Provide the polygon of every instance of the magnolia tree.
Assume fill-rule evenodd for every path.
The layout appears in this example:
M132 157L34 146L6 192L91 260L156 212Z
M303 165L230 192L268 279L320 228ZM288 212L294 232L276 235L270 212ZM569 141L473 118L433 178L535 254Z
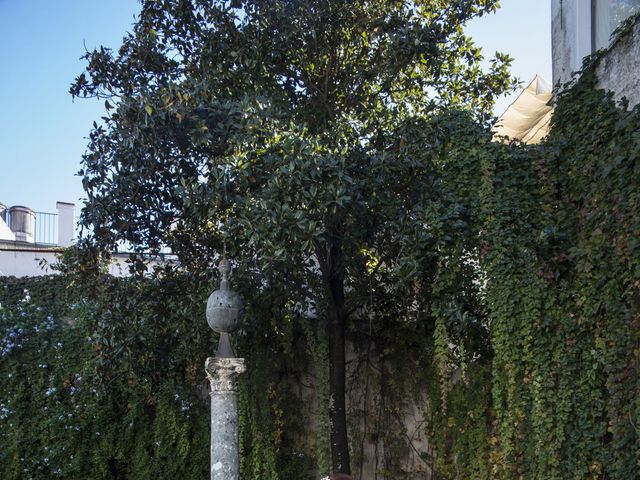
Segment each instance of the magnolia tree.
M459 214L460 205L438 172L454 131L474 136L478 131L470 119L487 120L495 97L514 86L507 72L510 59L498 53L483 71L481 52L463 32L465 21L495 11L499 2L492 0L291 0L225 1L217 0L143 1L139 18L117 51L101 48L86 54L87 67L70 88L73 96L103 98L106 112L100 124L95 123L81 173L88 199L81 220L91 230L87 243L107 251L124 241L138 254L169 247L189 269L202 270L225 241L231 255L248 257L265 272L284 272L279 278L309 303L326 326L329 357L329 417L332 470L337 473L351 473L345 407L345 322L357 320L374 281L386 288L411 285L412 276L429 268L440 244L465 225Z

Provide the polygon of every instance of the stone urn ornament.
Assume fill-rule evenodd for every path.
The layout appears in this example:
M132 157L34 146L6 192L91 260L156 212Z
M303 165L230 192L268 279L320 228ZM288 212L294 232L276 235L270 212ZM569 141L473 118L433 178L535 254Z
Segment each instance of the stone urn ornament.
M242 307L242 300L238 293L230 289L228 277L231 271L231 263L228 259L223 258L218 265L218 269L222 277L220 288L212 293L209 297L207 302L206 313L207 321L211 329L219 333L220 337L216 357L221 358L234 358L235 354L232 347L229 334L238 329Z

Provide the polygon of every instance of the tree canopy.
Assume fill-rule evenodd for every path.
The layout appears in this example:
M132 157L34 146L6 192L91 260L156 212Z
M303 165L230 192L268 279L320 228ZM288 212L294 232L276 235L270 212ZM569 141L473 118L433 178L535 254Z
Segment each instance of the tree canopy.
M462 29L468 20L495 11L497 0L417 1L380 0L146 1L134 26L117 51L102 48L86 53L87 67L70 88L74 96L104 98L106 114L92 130L81 173L88 198L81 220L92 231L86 241L107 251L126 241L137 254L169 247L189 270L204 271L225 242L230 255L256 267L253 271L286 284L299 307L326 322L330 364L330 418L333 472L350 472L344 398L345 322L362 315L375 284L383 294L400 289L410 305L418 280L432 279L439 252L459 234L471 231L465 213L474 204L463 188L447 179L446 170L456 169L448 152L485 139L481 123L489 117L494 99L514 84L507 71L511 59L498 53L485 71L481 68L482 54Z

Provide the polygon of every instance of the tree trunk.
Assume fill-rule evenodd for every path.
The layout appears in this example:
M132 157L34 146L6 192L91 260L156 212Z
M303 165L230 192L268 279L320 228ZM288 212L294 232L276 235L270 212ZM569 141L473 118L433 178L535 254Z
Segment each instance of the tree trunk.
M331 452L333 473L350 474L350 458L347 432L345 388L346 373L345 354L345 306L344 283L344 269L341 244L333 244L329 249L325 275L329 292L328 299L327 323L329 348L329 384L330 400L329 411Z

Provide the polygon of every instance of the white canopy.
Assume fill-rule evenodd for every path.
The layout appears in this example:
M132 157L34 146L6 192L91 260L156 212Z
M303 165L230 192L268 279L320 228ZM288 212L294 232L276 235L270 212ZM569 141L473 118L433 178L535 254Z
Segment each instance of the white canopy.
M498 119L492 130L495 138L505 137L509 140L517 140L527 143L539 143L547 134L553 109L551 105L552 93L551 85L541 77L536 75L529 85L523 90L517 98Z

